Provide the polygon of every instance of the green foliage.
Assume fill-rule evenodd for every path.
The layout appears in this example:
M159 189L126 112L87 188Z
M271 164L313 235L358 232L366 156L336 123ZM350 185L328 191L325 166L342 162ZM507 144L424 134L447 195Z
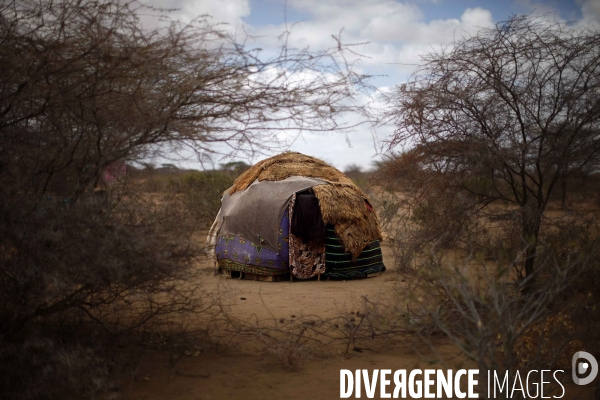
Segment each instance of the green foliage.
M348 176L362 191L366 193L369 189L370 182L372 173L363 171L359 165L355 164L350 164L343 170L344 174Z
M245 171L251 167L250 165L242 161L232 161L234 162L230 162L223 164L221 164L221 170L233 173L233 174L238 175Z
M172 180L170 185L172 190L181 194L183 203L188 209L191 214L197 218L211 222L216 216L220 208L223 194L226 189L233 185L236 175L227 171L200 171L186 174L178 181Z

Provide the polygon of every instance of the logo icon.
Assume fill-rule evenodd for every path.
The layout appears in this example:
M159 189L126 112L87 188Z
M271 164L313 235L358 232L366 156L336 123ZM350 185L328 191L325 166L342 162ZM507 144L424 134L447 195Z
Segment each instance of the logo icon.
M573 355L572 362L572 377L575 384L580 385L586 385L590 383L595 379L598 374L598 365L597 361L590 353L583 351L579 351Z

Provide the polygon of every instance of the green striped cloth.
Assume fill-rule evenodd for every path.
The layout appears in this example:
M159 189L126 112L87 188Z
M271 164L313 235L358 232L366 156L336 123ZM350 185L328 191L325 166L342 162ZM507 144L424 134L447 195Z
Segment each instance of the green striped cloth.
M369 274L385 271L380 244L378 240L372 242L367 245L360 254L356 261L352 263L352 255L349 253L345 253L342 243L335 233L333 226L327 226L327 233L325 246L326 248L326 272L322 275L326 277L340 278L363 277Z

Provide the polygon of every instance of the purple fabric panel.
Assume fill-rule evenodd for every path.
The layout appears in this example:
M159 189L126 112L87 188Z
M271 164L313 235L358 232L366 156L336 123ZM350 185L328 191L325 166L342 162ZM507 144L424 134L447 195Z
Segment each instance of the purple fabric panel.
M289 264L289 239L290 223L289 218L288 211L287 208L280 223L279 230L278 238L279 254L280 258L285 261L288 266Z
M265 247L252 242L244 238L232 234L220 235L217 239L215 250L218 261L225 258L241 263L264 266L264 267L287 270L289 267L289 247L288 243L289 227L289 222L288 211L286 210L279 226L273 228L278 230L278 238L277 242L279 251L276 252Z

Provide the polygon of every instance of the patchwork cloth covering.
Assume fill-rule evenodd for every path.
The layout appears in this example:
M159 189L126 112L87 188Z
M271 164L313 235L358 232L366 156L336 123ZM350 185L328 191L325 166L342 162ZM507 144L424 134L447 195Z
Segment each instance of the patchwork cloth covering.
M290 272L290 223L289 212L286 210L279 226L278 233L278 251L276 252L236 235L219 235L216 241L215 252L219 267L223 270L245 272L260 275L278 275ZM316 258L317 264L310 271L302 270L301 261L292 254L291 258L296 264L296 277L306 279L321 273L323 277L342 279L361 277L366 275L386 271L379 241L374 241L364 248L354 263L352 261L352 254L344 252L344 248L333 227L327 225L327 234L325 246L325 265L323 266L322 255Z
M278 248L278 233L277 229L288 206L292 194L315 186L327 184L324 180L312 178L295 176L279 181L271 181L255 182L245 190L237 192L231 195L225 194L222 200L222 204L219 216L219 236L226 234L232 234L246 239L277 252Z
M385 270L379 242L381 235L375 211L362 191L344 174L320 160L297 153L285 153L260 162L238 177L233 186L224 193L221 209L207 237L207 250L214 255L220 270L237 271L261 275L278 275L290 273L301 279L306 279L319 275L341 279L359 277Z
M251 273L259 275L277 275L284 274L289 272L289 218L288 211L286 210L276 231L277 233L277 251L274 251L260 244L255 243L238 235L230 234L222 234L217 237L215 248L215 253L220 270L237 271Z

